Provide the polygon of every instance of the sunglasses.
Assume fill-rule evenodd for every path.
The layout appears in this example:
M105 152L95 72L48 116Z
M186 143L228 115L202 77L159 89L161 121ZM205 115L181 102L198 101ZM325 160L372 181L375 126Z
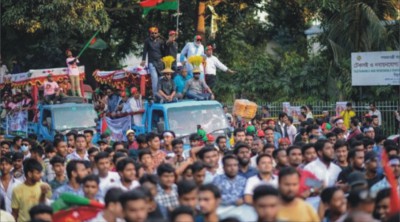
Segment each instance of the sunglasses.
M195 40L198 42L199 42L202 40L200 39Z
M151 32L152 36L153 35L159 34L156 32Z
M172 74L170 73L165 73L166 76L170 76Z

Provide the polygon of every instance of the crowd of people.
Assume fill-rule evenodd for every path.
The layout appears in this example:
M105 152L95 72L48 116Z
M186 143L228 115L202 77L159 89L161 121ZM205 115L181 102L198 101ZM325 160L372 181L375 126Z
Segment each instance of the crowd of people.
M53 142L36 140L34 133L27 138L15 137L11 143L1 138L0 161L0 190L3 201L1 205L0 218L10 218L6 221L57 221L52 215L51 203L58 200L64 192L104 203L106 208L91 221L189 221L376 221L399 221L399 213L395 203L399 199L392 186L399 186L400 172L399 141L390 140L378 133L374 125L361 124L355 116L350 118L349 127L345 125L347 116L315 119L311 113L303 112L304 119L297 128L292 124L293 119L287 113L281 113L277 121L257 117L249 123L232 121L234 128L233 137L194 134L190 135L190 149L184 149L184 141L175 137L174 131L165 131L160 135L152 133L138 135L132 130L126 132L128 142L112 141L107 133L102 134L97 144L92 143L94 131L85 130L83 134L71 130L66 136L56 135ZM262 114L267 117L268 111L266 106ZM305 106L303 110L310 111L310 107ZM233 117L227 113L228 119ZM393 181L389 175L394 175Z

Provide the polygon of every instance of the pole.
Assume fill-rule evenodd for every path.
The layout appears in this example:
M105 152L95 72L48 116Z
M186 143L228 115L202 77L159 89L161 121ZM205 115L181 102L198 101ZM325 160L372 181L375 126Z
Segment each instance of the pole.
M180 0L178 0L177 3L178 7L177 7L176 22L176 32L179 36L179 23L180 9Z
M99 32L99 29L89 40L85 45L78 55L77 56L78 59L89 46L91 41L96 37Z

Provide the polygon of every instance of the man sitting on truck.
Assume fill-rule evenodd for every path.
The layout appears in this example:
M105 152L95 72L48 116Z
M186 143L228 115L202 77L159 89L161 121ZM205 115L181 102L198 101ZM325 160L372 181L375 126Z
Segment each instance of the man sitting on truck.
M175 59L171 56L167 56L162 59L164 63L166 68L160 72L164 73L163 74L163 77L160 78L158 82L157 90L158 90L156 94L155 92L156 101L158 101L161 103L168 102L172 102L177 100L175 96L176 94L176 86L173 80L172 79L172 74L175 72L170 68L172 64L172 63Z
M45 103L50 104L56 103L56 102L60 100L59 87L57 83L53 79L53 75L51 74L50 73L47 77L47 81L45 82L44 83L43 87L44 91L44 95Z
M214 99L214 94L205 82L205 81L200 79L200 70L194 70L193 75L194 73L194 78L191 79L187 81L183 92L186 96L186 97L190 99L201 100L207 100Z

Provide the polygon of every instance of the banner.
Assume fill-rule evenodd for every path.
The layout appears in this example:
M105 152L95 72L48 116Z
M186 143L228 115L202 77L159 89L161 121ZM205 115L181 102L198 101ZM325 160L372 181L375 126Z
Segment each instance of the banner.
M24 110L25 111L14 112L7 115L7 134L12 135L24 135L26 136L28 129L28 111Z
M400 51L382 51L380 52L365 52L353 53L351 54L352 76L352 86L362 86L385 85L400 85Z
M113 141L127 141L126 135L125 135L128 130L131 129L132 120L130 115L127 115L129 116L113 119L112 119L108 117L104 117L106 121L102 121L102 127L101 125L102 133L103 133L107 131L110 133L111 139ZM106 126L103 125L106 124Z
M283 109L281 110L289 115L291 115L290 112L290 106L291 108L290 102L283 102L282 105Z
M335 108L336 112L336 116L340 116L340 113L345 110L346 110L346 106L347 102L341 101L340 102L336 102L336 110Z
M293 124L300 124L299 120L298 116L299 117L300 114L301 116L301 106L291 106L290 109L290 113L288 113L288 115L293 117Z

